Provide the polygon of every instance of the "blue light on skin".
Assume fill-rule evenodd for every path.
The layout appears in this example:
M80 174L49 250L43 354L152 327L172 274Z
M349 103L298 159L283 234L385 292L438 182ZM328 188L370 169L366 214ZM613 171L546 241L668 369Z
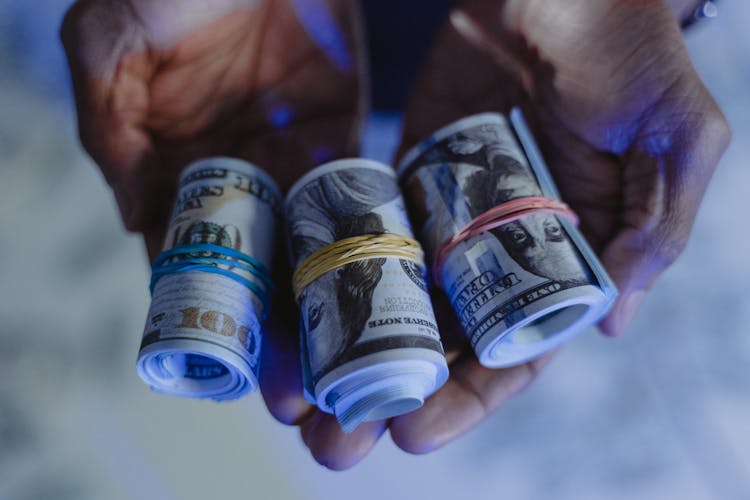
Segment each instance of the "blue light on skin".
M622 155L631 147L638 133L638 124L634 122L630 125L626 127L619 123L615 125L604 127L604 141L606 146L613 153L617 155ZM596 135L596 128L594 128L591 133Z
M335 159L334 150L328 146L322 145L315 148L312 153L312 159L315 165L319 165L331 161Z
M297 14L299 20L308 34L315 42L334 65L343 72L351 74L353 66L352 58L343 33L328 6L322 0L293 0L291 3Z
M282 129L290 124L293 118L294 114L293 110L289 107L284 105L277 105L272 107L269 113L269 120L273 127L277 129Z
M672 134L666 133L657 133L651 135L644 139L644 144L646 149L652 158L660 158L674 151L673 138Z
M653 158L658 158L673 151L675 131L667 126L660 128L658 120L652 119L647 122L645 128L641 120L630 120L626 126L621 123L606 127L604 131L604 140L608 150L617 155L623 155L638 142L649 154Z

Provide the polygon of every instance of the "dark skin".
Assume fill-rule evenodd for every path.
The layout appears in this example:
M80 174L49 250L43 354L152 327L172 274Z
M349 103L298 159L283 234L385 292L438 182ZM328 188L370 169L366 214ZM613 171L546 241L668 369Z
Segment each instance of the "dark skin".
M565 200L579 213L582 229L620 289L620 298L600 328L612 336L624 330L651 284L683 249L703 193L731 135L725 120L691 66L678 26L678 18L691 10L694 2L654 0L465 0L437 38L406 112L402 152L444 124L472 113L491 110L505 111L520 103L534 131ZM356 154L359 118L364 110L356 2L327 0L342 32L356 69L344 72L320 48L295 17L288 3L278 0L258 1L253 8L240 8L249 2L221 0L205 15L187 19L165 13L165 2L88 0L78 3L67 16L62 32L75 84L82 142L114 188L127 228L143 233L152 258L159 252L179 170L192 159L213 155L240 156L265 168L285 189L316 164L331 158ZM344 434L334 419L302 401L296 335L298 326L289 292L282 287L273 307L279 312L266 324L260 385L270 412L280 421L301 426L302 437L315 459L331 469L347 469L362 459L389 427L393 441L407 452L426 453L442 446L477 425L492 411L531 382L549 357L502 371L482 368L460 334L460 327L441 292L434 293L435 305L450 364L451 378L420 410L386 421L364 423L352 434ZM282 129L273 126L268 113L281 102L296 112ZM288 283L288 269L280 265L277 283ZM165 33L154 30L160 20L172 27Z
M705 188L731 137L726 121L691 66L671 5L659 1L579 0L510 1L470 0L463 2L437 40L408 109L401 152L439 126L474 113L490 110L505 111L520 104L534 131L564 199L580 216L581 228L619 288L620 295L609 315L599 325L604 334L617 335L628 326L646 290L683 250ZM526 385L539 370L539 361L506 370L487 370L478 365L465 343L452 345L451 379L422 409L394 421L389 428L396 444L409 451L424 452L438 447L473 427L517 389ZM582 22L580 12L589 16Z
M342 69L326 55L300 22L290 3L280 0L246 1L224 0L211 2L210 9L201 9L205 2L179 0L179 9L164 0L131 1L83 0L73 6L60 29L75 87L81 141L114 190L126 228L143 234L151 261L160 252L180 170L194 159L217 155L240 157L265 168L285 191L298 177L321 162L357 154L359 126L365 107L359 12L348 0L323 1L341 34L350 57L350 67ZM283 261L276 268L277 293L274 300L275 313L265 326L261 382L269 411L283 423L300 425L314 418L326 418L302 399L298 345L298 320L289 285L289 270ZM295 113L284 128L274 127L271 113L280 103ZM185 19L175 18L180 10L197 14ZM322 147L327 153L323 158L316 155ZM167 26L165 33L156 28Z
M349 68L340 69L310 37L288 2L273 0L250 2L230 0L213 1L210 9L200 7L204 2L182 2L87 0L77 2L67 15L60 33L68 56L75 89L82 144L100 167L115 193L127 229L144 233L151 257L159 250L179 171L189 162L207 156L230 155L263 165L285 190L302 174L318 163L358 152L358 125L364 108L359 14L346 0L325 1L349 51ZM197 11L193 17L180 18L175 8ZM274 126L275 115L287 122L283 127ZM285 110L292 110L292 116L283 117Z

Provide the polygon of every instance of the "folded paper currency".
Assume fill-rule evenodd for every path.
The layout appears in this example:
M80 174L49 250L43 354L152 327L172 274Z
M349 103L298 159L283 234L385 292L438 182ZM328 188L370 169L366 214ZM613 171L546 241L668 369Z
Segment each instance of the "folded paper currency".
M335 414L343 429L348 432L364 421L387 418L414 410L447 380L448 371L425 281L421 250L412 233L393 170L387 166L365 159L346 159L324 165L308 173L290 189L285 204L291 262L295 269L294 286L301 312L301 338L303 373L306 397L324 411Z
M399 164L398 173L419 238L434 266L434 278L446 292L481 363L489 367L512 366L540 356L597 322L610 308L617 294L615 286L573 222L576 216L562 202L549 172L520 112L513 110L510 122L501 114L489 113L468 117L443 128L410 150Z
M261 321L268 310L268 301L272 286L268 275L272 262L275 236L281 219L281 195L274 181L259 168L238 159L211 158L192 163L180 176L177 198L165 240L164 252L153 264L152 301L137 362L138 375L155 391L175 396L221 400L234 399L256 389L261 343Z

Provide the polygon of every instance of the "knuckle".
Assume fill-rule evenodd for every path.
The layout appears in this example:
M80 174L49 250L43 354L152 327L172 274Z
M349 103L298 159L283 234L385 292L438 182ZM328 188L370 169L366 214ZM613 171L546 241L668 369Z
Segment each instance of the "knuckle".
M66 13L61 24L59 32L60 39L71 61L80 64L101 64L124 40L133 39L138 36L137 19L134 7L127 2L108 0L78 0Z
M705 115L702 133L710 143L716 144L722 153L728 146L731 141L732 135L732 131L727 119L715 103Z
M60 28L59 33L60 40L66 48L70 48L78 39L83 31L95 8L95 3L90 0L79 0L70 7L63 18Z
M667 213L662 218L653 233L654 235L652 249L653 259L660 269L664 269L674 264L684 251L688 244L691 222L682 220L677 214L671 213Z
M693 119L689 121L690 129L689 145L687 149L694 158L691 163L693 170L693 174L698 175L702 183L706 184L718 165L720 159L728 147L732 137L732 130L727 120L717 104L706 88L701 85L700 95L697 99L699 103L695 108L693 113Z
M660 245L655 254L662 268L666 268L669 267L675 263L685 250L686 245L686 241L682 239L675 240L670 240Z
M721 156L728 146L732 134L728 122L714 101L710 98L703 102L702 112L693 114L695 119L691 120L690 126L691 144L688 148L691 159L688 164L693 168L692 172L678 172L669 179L665 191L657 202L649 217L653 223L641 242L642 249L653 266L656 274L674 264L683 253L688 244L698 206L702 197L702 193ZM702 161L694 161L698 157Z

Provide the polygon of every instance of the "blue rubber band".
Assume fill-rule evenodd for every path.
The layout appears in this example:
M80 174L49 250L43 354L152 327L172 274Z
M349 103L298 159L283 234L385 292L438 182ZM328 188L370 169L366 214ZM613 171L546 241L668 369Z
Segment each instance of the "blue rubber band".
M263 320L267 315L269 307L268 298L269 292L274 286L269 276L269 271L261 262L246 254L224 246L208 244L191 244L181 246L165 251L156 258L152 265L152 275L150 285L150 290L152 294L157 283L161 278L167 275L191 271L203 272L225 276L246 287L260 299L263 305ZM216 267L222 265L243 270L256 277L263 283L263 287L230 270ZM221 255L225 258L190 255L200 253L208 253ZM167 263L171 258L184 256L175 262Z
M160 273L162 269L176 267L183 267L186 262L190 264L215 265L225 265L238 268L244 270L260 279L267 288L273 288L273 284L268 276L268 272L264 266L259 262L243 261L212 257L192 257L170 264L165 264L164 261L176 255L169 255L167 258L155 261L152 267L159 265ZM180 254L185 254L196 253L192 250L188 252L180 252ZM213 251L211 253L218 253Z

